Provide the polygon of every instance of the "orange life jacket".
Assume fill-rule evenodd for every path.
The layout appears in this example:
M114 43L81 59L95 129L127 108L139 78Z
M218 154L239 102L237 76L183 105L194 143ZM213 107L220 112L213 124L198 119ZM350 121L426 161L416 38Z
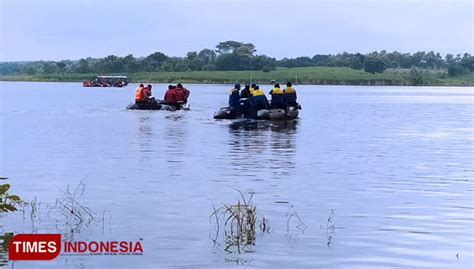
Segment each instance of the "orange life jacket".
M138 101L142 101L144 99L143 96L143 87L138 87L135 92L135 100Z

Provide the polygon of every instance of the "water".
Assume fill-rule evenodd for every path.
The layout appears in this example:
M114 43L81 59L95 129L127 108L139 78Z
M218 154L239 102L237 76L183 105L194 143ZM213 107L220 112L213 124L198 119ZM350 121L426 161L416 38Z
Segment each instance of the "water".
M37 197L37 212L31 217L31 210L0 216L0 225L3 232L26 233L62 233L64 239L91 241L109 240L130 241L142 240L144 256L60 256L52 262L9 262L8 268L225 268L229 267L320 268L471 268L474 262L474 92L472 88L442 87L362 87L340 86L296 86L303 109L299 121L280 124L262 122L247 124L212 120L212 114L217 108L226 105L228 85L187 85L191 92L191 111L128 111L124 109L133 97L134 84L122 89L82 88L79 83L2 83L1 88L1 176L8 176L14 192L28 202ZM255 193L253 199L259 220L264 216L270 220L270 233L257 232L255 246L248 246L246 253L226 252L221 235L214 246L215 227L209 221L214 206L235 203L240 196L236 190ZM93 217L85 226L63 216L55 204L56 199L65 199L67 186L73 191L82 180L87 186L75 192L78 202L91 210ZM161 97L166 85L154 85L154 94Z

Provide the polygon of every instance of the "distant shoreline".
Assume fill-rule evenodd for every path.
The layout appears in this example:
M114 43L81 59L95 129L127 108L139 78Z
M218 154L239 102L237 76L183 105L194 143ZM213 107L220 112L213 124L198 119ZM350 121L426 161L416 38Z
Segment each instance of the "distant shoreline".
M236 81L242 84L251 82L261 84L269 84L272 79L281 83L288 81L301 85L342 85L365 86L474 86L474 73L470 73L466 75L451 77L446 76L442 71L423 70L415 77L406 69L389 69L382 73L373 74L358 70L342 67L303 67L301 68L282 68L271 72L253 71L201 71L179 72L142 72L128 75L132 83L142 82L145 83L168 83L207 84L234 84ZM63 82L81 82L85 79L90 79L99 74L92 74L66 73L65 74L35 75L0 75L0 81Z
M343 82L336 84L318 84L312 83L298 82L297 84L293 83L293 85L321 86L381 86L379 87L385 86L389 87L392 86L415 87L474 87L474 83L468 84L454 84L450 83L436 84L423 85L403 84L399 84L381 83L373 82L365 84L347 84ZM186 84L193 84L200 85L198 84L219 85L232 85L236 82L206 82L208 81L201 82L180 80L178 81L135 81L131 80L130 83L133 84L144 83L167 84L175 84L179 83ZM82 84L82 81L72 80L20 80L6 79L0 78L0 82L29 82L33 83L37 82L54 83L75 83ZM272 85L272 83L265 81L253 81L252 83L259 85ZM111 88L109 87L87 87L90 88ZM239 82L242 86L248 82ZM284 86L286 85L279 83Z

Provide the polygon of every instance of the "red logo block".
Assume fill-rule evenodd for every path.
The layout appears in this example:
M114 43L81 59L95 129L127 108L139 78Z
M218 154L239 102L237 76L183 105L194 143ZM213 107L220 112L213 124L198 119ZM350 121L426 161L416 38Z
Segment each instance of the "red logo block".
M61 247L61 234L17 234L11 238L8 244L8 260L51 260L55 258L59 255Z

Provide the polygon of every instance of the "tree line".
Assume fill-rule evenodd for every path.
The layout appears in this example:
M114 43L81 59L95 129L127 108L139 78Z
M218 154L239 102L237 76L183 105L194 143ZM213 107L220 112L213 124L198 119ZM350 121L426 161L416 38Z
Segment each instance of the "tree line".
M421 51L413 54L407 53L381 51L364 54L359 53L319 54L309 57L284 58L279 60L269 56L256 54L256 47L251 43L246 43L235 41L220 42L214 49L204 49L198 52L194 51L189 52L183 57L170 57L161 52L155 52L145 57L137 58L130 54L124 57L110 55L104 58L83 58L78 60L15 62L0 62L0 75L24 75L77 73L90 74L109 74L120 73L131 74L140 72L211 71L250 70L260 70L266 72L274 70L278 67L347 67L372 73L381 73L388 68L406 68L439 69L447 70L449 76L453 76L465 74L474 71L474 57L468 53L455 55L448 54L444 57L432 51L428 52Z
M403 68L440 69L447 69L449 75L452 76L464 74L474 71L474 57L468 53L455 55L448 54L444 57L432 51L428 52L421 51L413 54L408 53L390 52L383 50L379 52L375 51L367 54L353 53L349 53L345 52L340 54L334 55L317 54L312 57L300 57L289 59L286 58L279 60L277 66L288 67L321 66L319 67L349 67L353 69L362 70L371 73L381 73L388 68Z

